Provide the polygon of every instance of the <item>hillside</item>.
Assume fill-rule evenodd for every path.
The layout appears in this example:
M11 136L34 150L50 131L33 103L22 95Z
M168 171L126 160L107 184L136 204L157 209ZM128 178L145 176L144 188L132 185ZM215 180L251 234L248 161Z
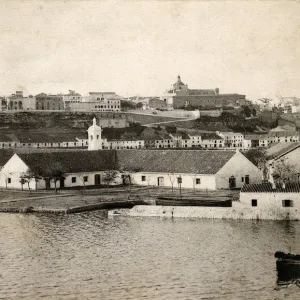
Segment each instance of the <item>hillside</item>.
M241 115L235 114L228 112L223 112L220 117L202 116L196 120L188 121L174 122L167 124L170 126L174 126L182 128L201 130L212 131L223 131L246 132L254 132L257 130L257 126L262 127L269 129L277 126L277 122L275 120L273 123L267 122L259 118L248 119Z
M64 112L66 111L58 112L33 112L23 111L25 112L7 113L0 113L0 129L2 128L19 129L17 128L27 129L36 128L34 129L43 128L78 128L87 129L91 124L92 119L95 117L98 119L117 116L121 116L126 118L128 122L144 124L158 122L162 122L170 120L178 120L178 118L172 118L165 116L124 113L115 113L117 114L102 112Z

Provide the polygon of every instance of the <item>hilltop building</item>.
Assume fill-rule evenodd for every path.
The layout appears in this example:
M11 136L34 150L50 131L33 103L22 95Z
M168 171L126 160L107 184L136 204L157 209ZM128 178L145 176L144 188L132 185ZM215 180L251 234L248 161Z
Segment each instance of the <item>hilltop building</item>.
M62 95L50 95L43 93L41 93L35 96L36 100L36 110L64 110L64 106L63 97Z
M113 92L90 92L89 95L80 102L70 102L68 105L68 110L71 111L91 111L112 112L117 112L121 111L121 101L123 98L117 95Z
M180 109L190 106L199 108L200 107L218 107L227 106L238 107L246 104L246 100L245 95L233 94L220 94L218 88L212 89L189 89L187 84L183 83L180 76L178 74L177 80L172 86L172 88L165 93L160 99L166 103L167 108Z
M16 91L16 93L9 96L2 100L1 110L15 111L26 110L35 110L36 104L36 98L30 95L29 97L24 97L22 91Z
M64 105L64 109L66 110L70 110L70 106L69 108L70 103L81 103L83 99L83 97L78 93L77 93L73 90L69 90L69 93L62 96L63 101Z

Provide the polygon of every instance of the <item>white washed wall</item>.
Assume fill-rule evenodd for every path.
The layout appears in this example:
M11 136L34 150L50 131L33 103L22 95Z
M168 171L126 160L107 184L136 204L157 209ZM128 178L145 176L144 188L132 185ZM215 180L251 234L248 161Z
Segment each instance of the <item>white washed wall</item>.
M300 209L300 193L240 193L240 202L233 202L233 205L237 207L243 206L244 207L252 207L252 199L256 199L257 201L257 208L260 209L274 210L287 211L288 209L292 210L294 209L295 210ZM293 207L287 208L289 207L283 207L282 202L284 200L293 200Z
M243 187L242 177L245 177L245 175L249 175L250 183L262 183L262 172L251 162L242 154L238 151L223 167L216 175L216 189L229 189L229 178L233 175L236 179L236 187L239 188Z
M181 188L194 188L194 181L196 178L200 178L201 184L195 184L195 189L203 189L216 190L215 175L202 175L186 174L182 174L177 173L172 176L167 173L160 173L140 172L132 174L133 183L139 185L143 185L158 186L158 178L163 176L164 180L164 185L162 186L168 187L172 187L172 178L173 180L173 188L179 188L179 184L177 182L177 178L181 175L182 181ZM146 176L146 180L142 182L142 176Z

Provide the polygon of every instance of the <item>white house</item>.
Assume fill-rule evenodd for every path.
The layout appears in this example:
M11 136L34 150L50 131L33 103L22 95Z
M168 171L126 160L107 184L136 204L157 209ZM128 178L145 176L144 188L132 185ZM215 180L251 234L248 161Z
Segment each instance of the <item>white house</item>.
M218 189L241 188L244 184L255 183L260 183L262 178L262 172L255 166L240 152L216 150L144 150L132 149L134 150L67 151L49 153L45 152L21 154L14 154L3 167L0 173L0 188L22 189L21 179L25 175L30 175L29 187L33 189L47 189L54 187L54 181L50 180L53 173L59 171L64 175L57 183L57 187L70 187L102 184L106 173L113 170L118 171L118 176L112 184L120 184L122 180L122 171L126 171L131 176L133 184L141 185L164 186L170 187L179 185L183 188L207 189L212 190ZM23 188L28 188L26 183Z
M277 219L295 219L295 215L296 216L300 217L299 213L300 205L300 183L289 183L285 184L277 185L270 183L264 183L260 184L254 184L244 185L240 193L240 200L237 202L233 202L233 208L250 208L255 211L256 209L258 216L262 212L269 214L270 218L276 216Z
M117 156L118 164L128 169L136 170L132 173L133 183L140 185L162 186L169 187L181 185L182 188L190 188L214 190L218 189L241 188L244 184L253 183L260 183L262 180L262 172L241 153L236 151L214 150L134 150L126 151L117 151Z
M245 134L243 142L243 148L246 149L261 147L267 147L269 143L268 138L268 134L259 134L251 133L249 134Z
M103 179L106 173L115 168L116 163L114 154L112 150L92 151L88 151L83 151L46 152L19 153L15 154L10 158L2 168L0 172L0 187L10 189L30 189L34 190L54 188L55 185L52 176L54 172L59 171L64 175L56 184L58 188L69 187L95 185L100 185L104 183ZM29 179L29 183L21 184L21 179L25 176ZM121 178L119 175L112 184L121 184Z
M203 148L223 148L225 145L224 139L215 133L202 133L201 135L201 139L200 146Z
M222 132L216 131L217 135L218 135L224 139L224 143L225 147L242 148L243 146L244 135L242 133L232 132Z

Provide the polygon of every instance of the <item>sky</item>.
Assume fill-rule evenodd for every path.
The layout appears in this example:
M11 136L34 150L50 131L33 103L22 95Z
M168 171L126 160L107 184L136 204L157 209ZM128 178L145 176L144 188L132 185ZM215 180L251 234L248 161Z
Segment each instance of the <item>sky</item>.
M92 91L113 91L122 96L131 96L135 95L148 96L160 95L174 83L179 73L182 81L192 88L219 88L221 93L234 93L245 94L248 99L253 100L264 97L274 98L279 97L296 96L300 98L300 1L145 1L30 1L20 0L10 1L0 0L0 94L7 95L23 89L24 94L53 93L67 93L70 88L84 95Z

